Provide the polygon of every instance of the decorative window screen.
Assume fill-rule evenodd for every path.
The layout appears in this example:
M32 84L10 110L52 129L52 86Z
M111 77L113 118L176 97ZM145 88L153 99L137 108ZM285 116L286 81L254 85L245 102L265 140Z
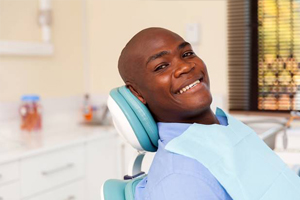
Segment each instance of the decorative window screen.
M300 0L258 0L258 110L300 110Z
M228 57L229 79L229 110L235 110L268 111L281 111L300 110L300 0L227 0L228 12Z

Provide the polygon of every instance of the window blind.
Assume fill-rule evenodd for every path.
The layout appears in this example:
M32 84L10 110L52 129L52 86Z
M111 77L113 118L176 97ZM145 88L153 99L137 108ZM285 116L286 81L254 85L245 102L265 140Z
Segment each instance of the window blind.
M250 4L249 0L228 0L227 3L228 14L227 18L228 22L228 57L229 79L229 110L250 110L251 92L250 94L251 76L250 57L251 53L250 51L251 45L251 37L250 14Z

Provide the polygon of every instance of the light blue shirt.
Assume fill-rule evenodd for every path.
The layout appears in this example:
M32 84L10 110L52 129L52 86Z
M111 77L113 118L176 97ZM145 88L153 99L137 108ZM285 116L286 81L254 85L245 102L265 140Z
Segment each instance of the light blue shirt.
M157 123L159 132L160 139L158 145L158 149L151 166L147 177L140 181L136 188L135 195L135 200L233 200L215 177L209 172L207 168L197 161L193 159L177 154L165 150L165 147L168 142L174 138L182 134L192 124L178 123ZM221 125L227 125L227 118L222 116L217 116L218 119Z

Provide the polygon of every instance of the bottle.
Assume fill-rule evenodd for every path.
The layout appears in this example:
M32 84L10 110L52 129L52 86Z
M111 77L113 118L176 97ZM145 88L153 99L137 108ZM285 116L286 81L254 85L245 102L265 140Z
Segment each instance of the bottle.
M21 105L19 110L21 121L21 127L20 125L21 130L32 131L38 131L42 129L42 108L40 104L40 97L36 95L23 95L21 98Z
M83 114L84 120L88 122L92 121L93 117L93 109L90 103L90 99L88 94L86 94L84 98Z

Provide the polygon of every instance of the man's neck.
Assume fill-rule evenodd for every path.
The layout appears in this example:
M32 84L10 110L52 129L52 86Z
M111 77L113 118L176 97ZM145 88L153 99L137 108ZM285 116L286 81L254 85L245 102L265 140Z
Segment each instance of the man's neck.
M190 117L186 117L183 119L177 121L177 122L182 123L190 123L207 124L205 125L214 124L220 124L216 116L210 108L207 108L209 109L203 111L195 116Z
M188 123L193 124L191 123L206 124L206 125L213 124L220 124L217 117L216 116L210 108L208 108L198 113L194 113L194 115L186 116L180 116L180 118L177 118L175 117L179 115L171 115L172 117L168 114L168 117L164 117L161 119L156 116L155 115L155 119L157 122L176 123Z
M208 109L199 115L199 117L195 118L192 123L205 124L209 125L210 124L220 124L216 116L210 108Z

